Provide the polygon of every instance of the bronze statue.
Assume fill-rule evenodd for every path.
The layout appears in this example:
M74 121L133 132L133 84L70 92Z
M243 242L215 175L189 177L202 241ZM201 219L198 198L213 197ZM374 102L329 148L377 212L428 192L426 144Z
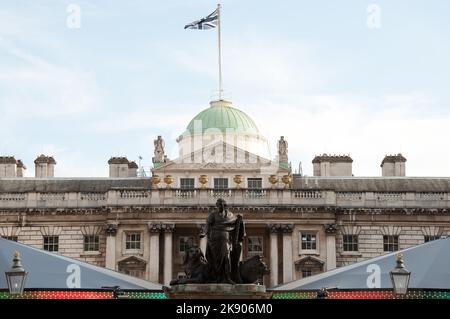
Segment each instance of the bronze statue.
M175 279L170 282L170 285L182 284L195 283L204 283L208 281L207 275L208 273L207 263L203 254L200 248L196 245L191 245L187 250L184 257L183 264L185 268L186 278L179 279Z
M204 236L207 236L206 258L209 266L209 275L210 281L218 283L228 283L230 284L241 283L239 271L239 261L242 248L242 243L245 233L244 224L240 215L236 216L228 210L226 202L222 199L218 199L216 203L216 209L211 212L207 220Z
M216 203L216 208L209 214L204 232L199 237L207 237L206 256L206 260L202 252L195 243L190 246L186 252L184 262L186 278L173 280L169 285L190 284L223 283L229 284L252 283L256 283L265 275L269 274L269 270L260 256L254 256L241 263L240 258L242 247L242 242L245 236L245 226L241 215L236 216L228 210L226 202L222 199L218 199Z

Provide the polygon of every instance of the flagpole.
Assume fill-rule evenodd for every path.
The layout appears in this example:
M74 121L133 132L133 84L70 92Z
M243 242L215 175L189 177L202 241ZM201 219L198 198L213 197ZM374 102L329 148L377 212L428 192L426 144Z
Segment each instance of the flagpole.
M221 48L221 5L219 2L218 7L218 52L219 72L219 100L222 100L223 91L222 74L222 67Z

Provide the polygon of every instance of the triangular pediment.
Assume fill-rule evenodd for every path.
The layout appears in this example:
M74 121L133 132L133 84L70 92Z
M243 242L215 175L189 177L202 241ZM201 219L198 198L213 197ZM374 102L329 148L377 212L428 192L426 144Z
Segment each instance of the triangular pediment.
M163 165L153 169L154 174L175 170L212 170L216 169L235 170L260 170L264 168L274 168L277 163L266 158L262 157L231 144L221 141L217 141L216 143L209 145L190 153L186 154Z

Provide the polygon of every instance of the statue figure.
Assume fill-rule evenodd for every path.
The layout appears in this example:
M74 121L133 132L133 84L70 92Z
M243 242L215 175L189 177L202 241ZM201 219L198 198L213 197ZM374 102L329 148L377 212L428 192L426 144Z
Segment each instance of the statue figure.
M285 141L284 136L281 136L280 140L278 142L278 150L279 162L288 162L288 144L286 140Z
M270 271L261 256L253 256L240 263L240 258L242 247L242 242L245 236L245 226L241 215L235 215L227 209L226 201L220 198L216 203L216 208L209 215L205 226L199 237L207 237L206 254L206 258L196 243L190 243L185 255L183 263L185 267L186 278L180 279L175 279L170 282L171 286L187 284L203 284L214 283L237 284L254 284L261 283L263 276L269 274ZM167 287L162 288L169 291Z
M164 156L165 150L165 143L164 138L163 140L161 136L158 136L156 140L154 140L154 155L155 155L152 160L154 164L155 163L161 163L165 162L165 154Z
M209 281L217 283L226 283L230 284L241 283L239 268L239 261L242 248L242 242L245 235L244 225L241 214L236 216L228 210L226 202L222 199L218 199L216 203L216 209L209 214L205 229L205 234L201 234L201 237L207 236L206 258L208 263L208 275Z

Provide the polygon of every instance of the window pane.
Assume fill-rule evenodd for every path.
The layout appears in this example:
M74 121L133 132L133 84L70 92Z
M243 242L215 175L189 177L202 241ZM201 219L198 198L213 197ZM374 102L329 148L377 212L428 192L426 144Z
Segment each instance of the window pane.
M217 189L227 189L228 187L228 179L226 178L214 178L214 188Z
M346 251L358 251L358 236L356 235L343 235L343 250Z
M398 250L398 236L384 235L383 238L383 247L384 251L392 252Z
M99 236L97 235L87 235L89 236L84 236L84 251L99 251Z
M59 248L59 237L57 236L44 236L44 242L43 249L52 252L57 252Z
M424 236L424 242L427 242L436 240L440 238L440 236Z
M197 244L194 237L192 236L181 236L183 237L179 237L179 252L182 253L186 252L192 245L196 245Z
M248 178L248 188L251 189L261 189L262 187L262 179L260 178Z
M180 181L180 188L183 189L194 189L194 185L195 181L194 178L181 178Z
M141 234L139 233L128 233L126 236L126 249L129 250L139 250L141 247Z
M247 252L250 254L262 254L263 252L263 237L261 236L251 236L247 238Z
M302 250L316 250L316 235L314 234L302 234L302 242L301 244Z
M13 241L17 242L18 240L18 236L2 236L2 238L12 241Z

